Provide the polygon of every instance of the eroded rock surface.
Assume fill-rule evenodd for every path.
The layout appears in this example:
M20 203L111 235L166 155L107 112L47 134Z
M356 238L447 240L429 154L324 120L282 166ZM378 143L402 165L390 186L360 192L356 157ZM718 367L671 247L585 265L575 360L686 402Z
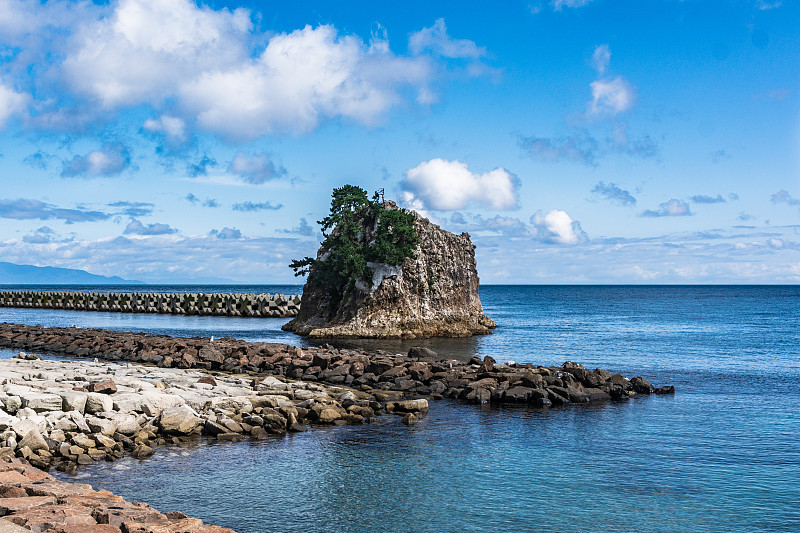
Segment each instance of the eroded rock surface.
M416 257L407 259L399 266L368 262L368 274L356 282L355 288L347 294L341 302L331 300L325 288L314 283L312 275L304 288L301 307L297 317L285 325L283 329L316 338L356 337L377 338L463 337L490 333L495 323L484 315L478 292L479 284L474 249L468 233L456 235L442 229L416 213L414 224L420 243ZM364 239L373 240L375 228L365 228ZM387 209L398 209L394 202L384 202ZM316 259L321 260L328 251L321 248Z
M17 460L0 463L0 532L25 531L60 533L236 533L231 529L204 524L201 520L188 517L180 512L162 513L141 502L129 502L105 490L95 490L88 484L63 482L30 465Z

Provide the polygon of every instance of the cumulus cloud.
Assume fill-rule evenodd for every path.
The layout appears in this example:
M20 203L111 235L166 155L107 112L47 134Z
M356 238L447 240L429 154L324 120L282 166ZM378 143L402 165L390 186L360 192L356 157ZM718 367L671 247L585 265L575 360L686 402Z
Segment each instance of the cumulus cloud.
M505 210L518 208L519 201L518 192L520 181L516 176L502 168L498 168L483 174L472 173L464 162L450 161L437 158L432 160L423 162L406 172L401 184L404 191L403 200L414 209L453 210L461 209L471 204L479 205L493 209Z
M358 37L351 35L340 36L334 27L326 25L315 28L309 27L273 37L262 54L252 61L232 69L205 72L180 88L179 95L184 105L194 113L201 128L238 139L247 139L274 132L303 133L315 128L321 119L341 116L365 124L372 124L393 105L401 101L398 89L405 86L417 88L419 95L427 95L427 84L433 69L425 58L401 58L388 51L388 47L374 42L367 46Z
M666 202L660 204L658 210L646 210L641 212L639 216L646 217L660 217L683 216L688 216L692 215L689 204L677 199L671 199Z
M412 33L409 39L409 49L414 54L419 54L428 51L444 57L453 58L478 59L486 55L486 49L467 39L454 39L448 34L444 19L440 18L436 20L433 26L424 28L417 32Z
M596 47L592 57L592 66L601 75L605 72L610 62L611 54L608 44L604 44Z
M76 209L62 208L34 199L18 199L16 200L0 200L0 218L5 218L21 220L32 219L49 220L53 219L62 220L68 224L79 222L95 222L109 219L112 215L104 212L80 208Z
M274 204L270 201L257 203L247 201L239 203L235 203L232 207L233 211L248 212L254 211L273 210L279 210L284 206L281 204Z
M165 235L170 234L177 233L178 229L172 228L167 224L156 223L145 225L135 218L131 218L129 223L123 232L124 236L129 234L145 236Z
M120 143L106 145L100 150L92 151L82 156L76 156L72 159L63 161L62 177L109 177L119 174L131 165L131 157L129 149Z
M793 198L787 190L781 190L771 195L771 202L774 204L785 203L791 206L796 206L800 205L800 199Z
M629 191L622 189L614 183L605 184L603 181L599 181L594 187L591 192L608 200L623 206L631 206L636 205L636 199Z
M287 175L287 170L281 165L277 165L268 154L264 154L248 155L243 152L239 152L230 163L228 167L228 171L239 176L243 181L254 184L262 184L266 182Z
M618 75L617 78L597 80L590 84L592 95L592 100L589 105L589 113L592 115L615 115L628 110L633 106L636 96L634 87L628 82Z
M243 39L252 27L248 11L243 9L215 11L206 7L200 7L188 0L121 0L110 14L83 25L75 35L73 47L69 50L63 65L64 74L74 89L97 99L107 108L146 103L159 103L175 93L182 80L195 78L199 72L215 70L244 60L249 56Z
M220 230L215 229L209 232L209 236L217 239L228 240L234 240L241 239L242 235L241 231L235 228L224 227Z
M16 115L22 114L27 108L31 99L29 94L18 92L11 88L0 82L0 128L5 127L9 119Z
M115 2L32 2L5 0L0 11L0 41L15 50L6 70L30 76L31 67L41 64L41 57L53 58L48 75L33 78L36 112L29 121L38 128L63 131L80 131L118 116L120 109L154 109L158 113L143 121L142 131L164 136L164 149L175 151L189 144L198 129L236 141L249 141L268 134L301 134L313 130L322 121L342 118L369 125L379 122L393 106L413 100L427 105L437 98L430 87L439 73L439 58L466 58L474 61L467 72L481 74L475 64L487 52L470 40L451 38L442 20L413 34L411 47L420 54L399 55L392 52L385 34L375 33L367 43L355 34L341 33L332 25L307 26L283 33L254 27L249 9L214 8L188 0L119 0ZM0 124L27 109L33 98L0 82ZM47 84L56 76L61 82L57 88Z
M587 241L587 235L582 229L580 223L572 218L564 211L553 209L545 214L541 211L537 211L531 218L530 222L536 229L538 238L543 241L558 244L563 244L568 245L581 243Z

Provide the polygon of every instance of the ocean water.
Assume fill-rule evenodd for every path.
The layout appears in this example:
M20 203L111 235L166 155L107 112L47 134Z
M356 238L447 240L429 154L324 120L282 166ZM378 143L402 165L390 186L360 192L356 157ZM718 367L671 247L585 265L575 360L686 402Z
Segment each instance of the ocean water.
M217 443L160 449L150 460L102 463L80 470L76 478L165 510L177 510L241 532L504 531L800 531L800 287L788 286L622 286L483 286L480 293L486 313L500 325L493 335L463 339L357 344L402 352L412 345L425 345L446 355L492 355L495 359L550 365L570 360L677 387L675 396L638 398L626 403L544 409L481 407L446 401L433 402L429 415L409 429L387 415L370 425L326 428L255 443ZM306 340L280 332L283 319L244 319L0 309L0 321L101 327L182 335L210 335L303 344ZM224 286L203 289L233 292ZM276 292L293 293L290 286Z

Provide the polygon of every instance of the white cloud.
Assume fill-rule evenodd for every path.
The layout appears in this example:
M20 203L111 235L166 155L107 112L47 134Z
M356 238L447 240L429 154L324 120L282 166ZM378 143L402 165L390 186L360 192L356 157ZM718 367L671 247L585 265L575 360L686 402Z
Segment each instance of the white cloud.
M409 39L409 49L414 54L420 54L427 50L437 55L450 58L478 59L486 55L486 49L467 39L454 39L448 34L444 19L440 18L436 20L433 26L424 28L418 32L412 33Z
M221 133L233 138L251 138L278 131L301 133L314 129L321 119L341 116L366 124L372 124L393 105L402 101L397 89L405 85L418 88L420 101L429 98L426 85L433 71L429 61L424 58L407 59L391 54L386 46L366 45L357 37L350 35L340 36L332 26L307 27L273 37L260 57L242 66L224 71L207 72L182 87L180 93L183 105L196 114L200 128Z
M143 103L157 103L175 92L183 81L194 78L200 72L220 69L243 60L248 56L244 41L251 27L248 10L239 9L231 12L226 9L215 11L208 8L200 8L188 0L120 0L110 16L103 17L83 26L76 34L63 66L66 77L75 89L96 98L107 108Z
M671 199L666 202L660 204L658 210L645 210L638 216L649 217L661 217L684 216L690 216L692 215L689 204L683 201L676 199Z
M165 114L156 119L148 119L143 123L143 128L151 132L164 134L168 143L174 146L184 144L188 138L185 121L183 119Z
M131 158L128 148L121 144L110 144L105 146L100 150L95 150L83 155L76 156L72 159L64 162L61 177L91 176L92 177L103 176L107 177L117 175L130 166Z
M30 100L30 95L18 92L0 82L0 128L4 127L9 119L13 116L23 113L26 109Z
M270 180L286 175L287 171L284 167L276 164L268 154L260 154L249 156L240 151L231 162L228 168L229 172L239 175L246 182L256 184L262 184Z
M536 229L538 238L543 241L561 244L576 244L587 240L586 234L582 229L579 222L573 219L564 211L553 209L545 214L541 211L537 211L531 218L531 223Z
M611 54L610 50L607 44L602 44L604 45L597 46L592 57L592 66L601 75L605 72L610 62Z
M164 134L173 148L188 140L195 128L242 142L273 133L303 133L313 130L323 120L344 118L368 125L378 122L391 107L409 100L428 105L437 99L430 85L438 69L431 55L399 56L391 52L385 31L376 32L367 43L354 34L340 34L332 25L308 26L285 34L256 30L247 9L216 9L187 0L120 0L103 5L52 0L46 3L0 0L0 42L19 48L5 68L20 74L50 56L56 62L40 80L59 79L61 87L47 94L44 86L36 87L42 97L31 120L39 128L76 131L113 117L121 109L148 105L163 114L144 123L144 130ZM449 38L443 22L428 28L427 39L419 42L441 56L478 57L485 52L470 41Z
M592 100L589 105L589 110L590 114L599 115L614 115L628 110L633 106L635 99L635 88L628 82L619 76L613 79L596 80L590 84L592 95Z
M137 219L131 218L129 223L123 232L123 234L128 235L132 234L136 235L147 236L163 235L177 233L178 229L171 228L168 224L158 223L149 224L145 226Z
M463 162L438 159L423 162L405 173L405 177L401 184L404 190L404 201L414 209L453 210L461 209L472 203L494 209L505 210L518 208L518 199L519 178L500 167L484 174L473 174Z

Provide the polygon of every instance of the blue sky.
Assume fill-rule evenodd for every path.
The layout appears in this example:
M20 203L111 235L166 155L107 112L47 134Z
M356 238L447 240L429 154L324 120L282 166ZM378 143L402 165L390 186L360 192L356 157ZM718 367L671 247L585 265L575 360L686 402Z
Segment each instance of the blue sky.
M321 237L316 222L327 213L331 189L350 182L385 194L453 232L469 231L475 244L482 283L795 283L800 281L800 8L796 1L560 0L492 2L193 2L189 0L131 0L92 2L0 0L0 259L7 262L73 268L153 282L225 279L256 283L295 282L288 261L314 253Z

